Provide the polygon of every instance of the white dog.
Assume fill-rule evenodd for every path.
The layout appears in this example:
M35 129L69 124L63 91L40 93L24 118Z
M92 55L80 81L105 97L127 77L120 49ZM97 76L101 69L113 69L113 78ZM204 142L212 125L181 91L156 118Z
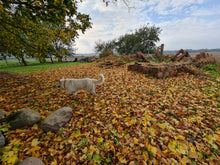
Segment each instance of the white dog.
M64 78L59 80L56 85L56 87L60 87L64 88L68 90L68 94L70 94L74 93L74 96L76 96L78 91L84 89L88 89L86 90L90 92L90 93L94 95L96 94L95 89L95 85L102 85L100 84L104 83L105 79L103 75L104 74L100 74L100 78L99 80L95 79L86 78L80 79L64 79Z

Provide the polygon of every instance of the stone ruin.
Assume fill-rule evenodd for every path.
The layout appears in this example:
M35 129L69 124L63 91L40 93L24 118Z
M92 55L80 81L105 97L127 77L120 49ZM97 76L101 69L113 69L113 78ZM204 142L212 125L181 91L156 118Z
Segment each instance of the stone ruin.
M215 58L210 54L205 52L199 52L201 53L194 55L196 56L191 56L188 52L183 50L184 49L182 49L178 51L176 55L169 55L167 56L170 60L174 62L185 63L192 64L196 66L197 67L201 67L208 64L215 64L216 62Z
M126 57L129 58L127 59L134 61L142 62L146 62L147 61L145 55L141 52L137 52L137 53Z
M154 65L150 64L144 65L136 63L132 65L127 66L129 71L133 71L145 74L149 76L161 78L163 78L177 76L179 72L180 73L183 72L195 75L201 75L202 73L195 70L189 67L188 64L175 64L173 63L161 65Z
M151 64L143 64L136 63L132 65L129 65L128 68L129 71L133 71L141 73L146 74L149 76L163 78L177 76L179 72L180 73L182 72L191 74L196 75L201 75L205 76L206 75L201 72L196 70L197 69L192 69L191 65L193 65L197 67L200 67L209 64L215 64L216 62L215 58L210 54L203 52L192 57L188 52L182 49L175 55L169 55L163 56L166 58L172 61L172 63L165 64L161 65Z
M199 54L195 55L195 58L194 56L196 63L195 61L195 66L198 67L199 67L209 64L215 64L216 63L216 59L210 54L208 53L202 52Z

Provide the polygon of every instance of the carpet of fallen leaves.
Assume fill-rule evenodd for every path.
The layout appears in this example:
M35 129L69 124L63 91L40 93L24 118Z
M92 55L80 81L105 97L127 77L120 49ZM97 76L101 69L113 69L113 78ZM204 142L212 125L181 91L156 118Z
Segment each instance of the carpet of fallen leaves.
M24 79L0 79L0 109L10 112L24 108L28 109L32 109L40 113L43 119L48 116L51 112L65 106L73 108L73 116L68 124L61 128L58 133L45 133L39 128L40 124L15 130L6 130L1 126L7 141L7 145L1 151L1 164L10 164L17 163L28 157L32 156L40 158L46 164L58 165L81 164L168 164L218 164L220 161L220 95L218 82L205 79L186 74L181 74L177 77L162 79L157 79L145 76L145 75L127 71L127 66L117 67L109 69L100 69L94 64L86 64L55 69L51 69L43 72L36 72L29 75ZM101 72L106 79L104 84L97 86L97 95L93 96L85 91L79 92L77 96L69 96L65 89L53 88L57 80L63 77L68 78L82 78L89 77L98 79Z

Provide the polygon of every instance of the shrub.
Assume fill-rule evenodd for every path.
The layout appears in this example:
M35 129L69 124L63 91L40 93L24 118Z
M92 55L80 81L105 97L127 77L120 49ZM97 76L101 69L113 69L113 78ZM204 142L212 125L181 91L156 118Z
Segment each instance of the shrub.
M99 55L100 58L105 57L112 55L113 55L113 53L112 49L108 48L107 48L103 50Z

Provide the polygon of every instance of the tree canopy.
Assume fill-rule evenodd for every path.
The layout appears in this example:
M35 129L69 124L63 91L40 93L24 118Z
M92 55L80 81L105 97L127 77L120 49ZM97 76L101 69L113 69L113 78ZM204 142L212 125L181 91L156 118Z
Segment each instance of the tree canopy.
M117 39L113 39L115 40L104 42L106 41L97 41L95 44L95 51L97 52L101 52L107 49L111 49L115 51L120 54L126 54L126 55L135 53L139 51L143 52L144 53L152 53L156 48L156 44L159 40L160 41L159 35L161 31L161 29L160 28L155 26L151 26L148 24L147 24L138 29L134 30L136 31L130 34L126 34L121 36Z
M58 58L66 53L70 45L75 39L78 35L79 30L84 33L86 29L90 28L91 24L89 15L83 14L77 11L77 6L80 1L76 0L0 0L0 35L1 39L0 44L0 52L12 54L18 57L23 57L24 55L28 55L34 57L38 57L42 62L46 58L49 53L51 53L58 57ZM57 43L63 47L63 51L58 53L57 48Z

